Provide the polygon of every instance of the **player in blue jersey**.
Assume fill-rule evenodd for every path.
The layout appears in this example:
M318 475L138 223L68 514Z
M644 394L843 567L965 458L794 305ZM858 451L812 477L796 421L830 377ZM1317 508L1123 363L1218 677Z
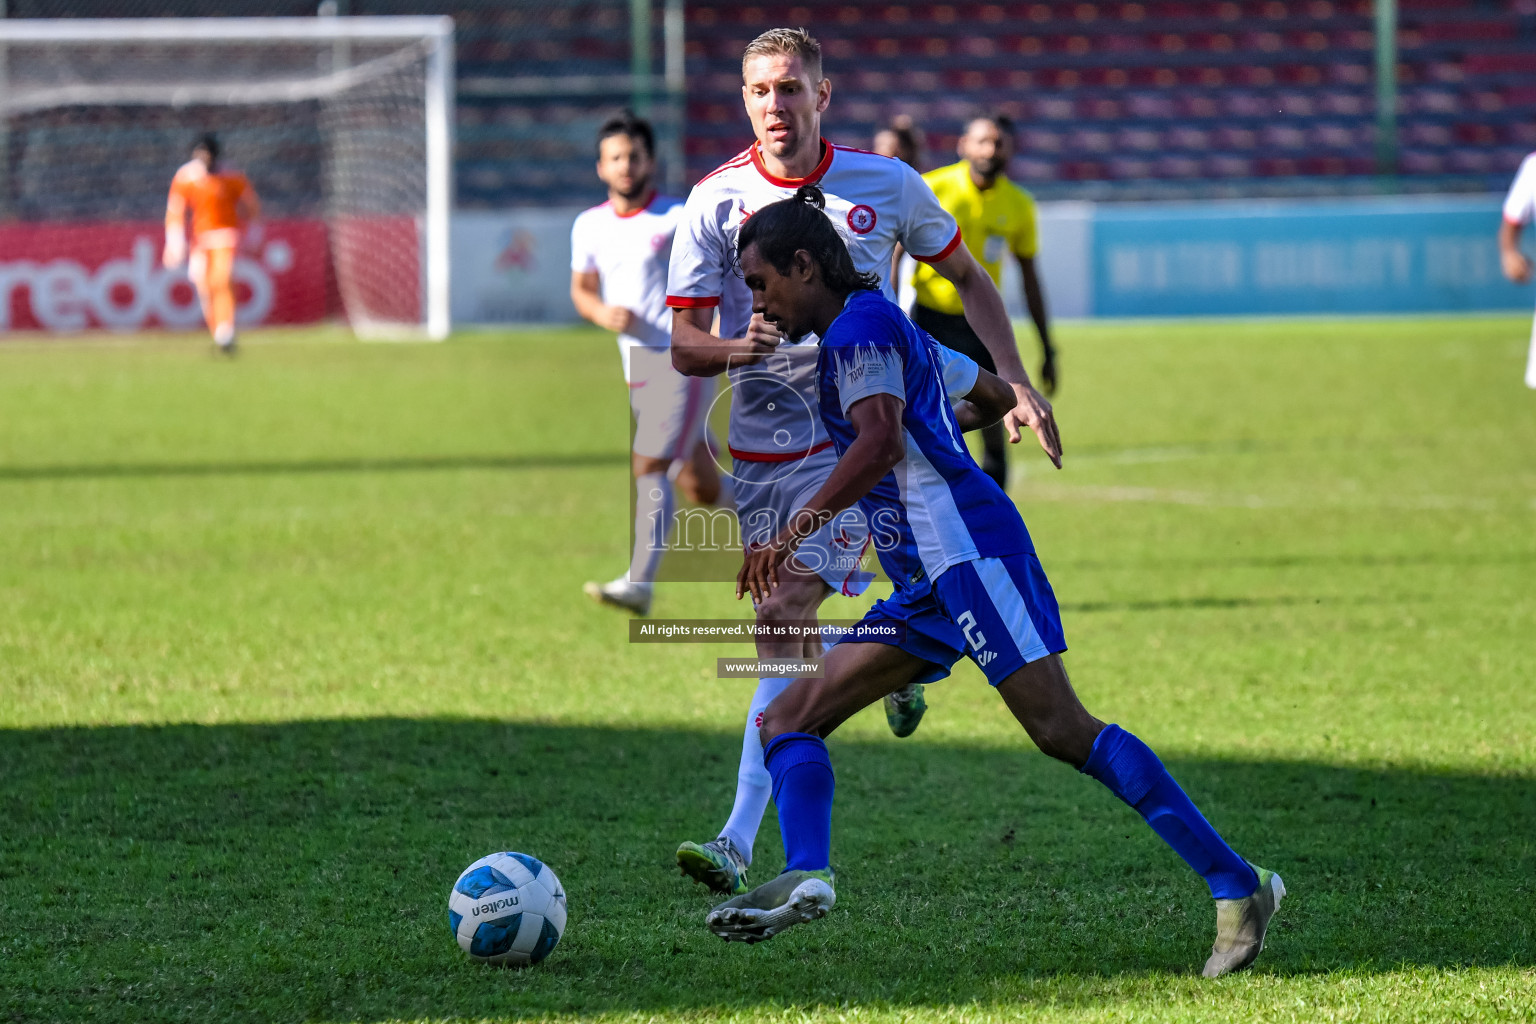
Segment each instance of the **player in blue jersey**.
M849 638L827 653L824 678L798 679L767 707L761 733L788 862L779 878L718 906L706 918L710 930L729 940L758 942L789 926L822 917L835 901L829 855L834 776L823 739L852 714L900 686L943 678L963 654L976 662L1039 749L1095 778L1132 807L1206 881L1217 904L1217 938L1203 974L1216 978L1254 961L1284 888L1278 875L1244 861L1220 838L1146 744L1124 729L1098 721L1078 700L1058 655L1066 649L1055 599L1017 508L970 457L944 394L934 341L878 292L873 276L859 273L821 208L820 190L806 185L792 198L759 209L740 231L737 257L756 312L791 338L814 332L821 338L818 366L820 412L840 458L827 481L771 542L746 554L737 589L761 601L777 583L777 569L803 539L855 501L862 507L894 594L876 603Z

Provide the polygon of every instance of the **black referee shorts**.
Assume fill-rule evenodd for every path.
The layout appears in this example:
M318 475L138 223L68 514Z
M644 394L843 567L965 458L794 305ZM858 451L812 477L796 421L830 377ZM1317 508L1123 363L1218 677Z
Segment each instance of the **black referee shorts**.
M937 311L919 303L915 305L912 319L916 325L931 335L941 344L973 359L981 367L991 373L997 373L993 358L963 315L953 315Z

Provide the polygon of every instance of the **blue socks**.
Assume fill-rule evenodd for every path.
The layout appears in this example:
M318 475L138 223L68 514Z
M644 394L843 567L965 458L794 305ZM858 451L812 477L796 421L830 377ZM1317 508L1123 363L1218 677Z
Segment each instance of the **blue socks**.
M804 733L785 733L774 738L764 749L764 761L772 780L772 796L777 808L788 870L823 871L830 866L831 813L835 786L833 772L824 742L818 737Z
M1142 816L1154 831L1207 882L1214 899L1239 899L1251 895L1259 884L1254 870L1225 843L1167 771L1155 753L1134 735L1111 723L1099 734L1081 771L1099 781Z
M1239 899L1251 895L1259 884L1254 870L1224 842L1165 769L1153 751L1132 734L1112 724L1101 732L1082 771L1098 780L1139 813L1168 845L1205 879L1215 899ZM831 813L836 782L825 745L819 737L804 733L786 733L775 738L764 749L764 761L772 780L772 795L778 810L788 870L820 871L830 866Z

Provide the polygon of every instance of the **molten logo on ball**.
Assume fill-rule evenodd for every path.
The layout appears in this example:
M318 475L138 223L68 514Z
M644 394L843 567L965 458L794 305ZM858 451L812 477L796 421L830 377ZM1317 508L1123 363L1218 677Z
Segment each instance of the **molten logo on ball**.
M538 859L515 851L489 855L470 865L455 882L449 897L449 924L459 945L469 956L483 962L508 966L534 965L549 955L561 938L566 922L566 895L554 873Z

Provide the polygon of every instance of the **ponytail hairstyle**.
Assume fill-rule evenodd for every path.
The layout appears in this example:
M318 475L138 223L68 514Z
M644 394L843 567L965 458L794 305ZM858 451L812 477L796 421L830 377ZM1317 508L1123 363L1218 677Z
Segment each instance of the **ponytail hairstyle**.
M878 290L881 284L877 275L857 271L846 244L825 214L825 196L816 184L801 185L793 197L775 202L757 211L742 224L737 241L738 273L740 256L749 246L756 244L762 257L781 274L787 274L797 251L805 249L820 268L823 281L835 292L845 294L858 290Z

